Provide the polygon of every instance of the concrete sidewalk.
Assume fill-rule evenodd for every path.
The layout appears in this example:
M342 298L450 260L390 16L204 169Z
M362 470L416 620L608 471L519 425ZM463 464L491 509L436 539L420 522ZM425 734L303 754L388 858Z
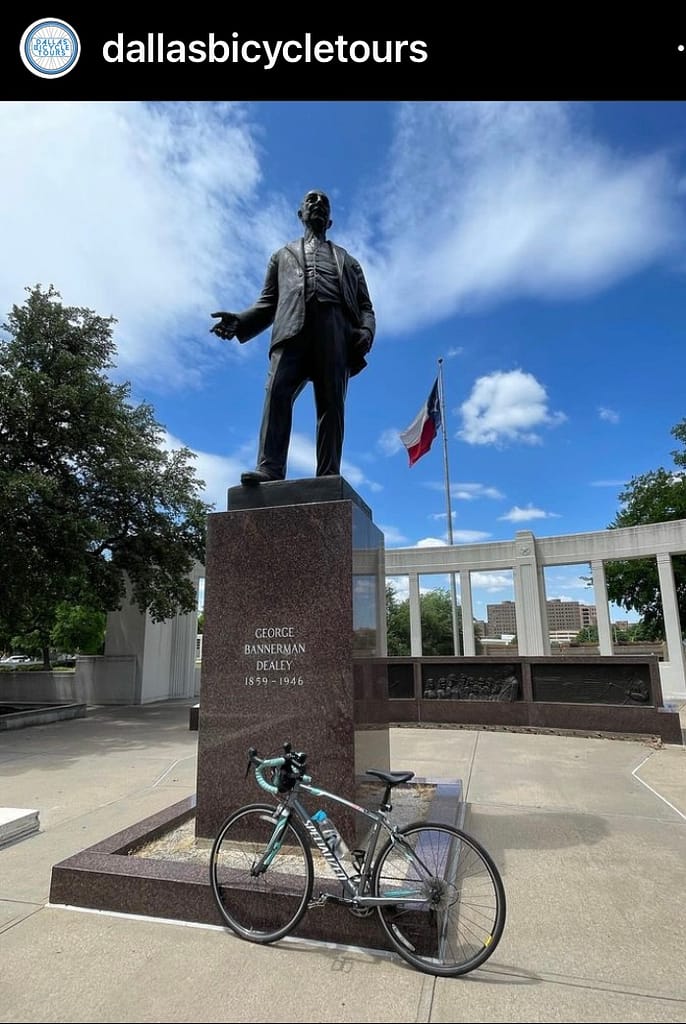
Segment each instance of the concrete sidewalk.
M3 733L0 737L0 806L39 809L41 832L0 850L0 1022L103 1021L350 1022L686 1021L686 749L632 741L444 729L402 728L392 730L392 766L430 777L463 779L469 807L465 827L484 842L501 869L508 899L508 919L502 940L485 967L461 979L438 979L419 973L395 956L291 940L267 948L243 942L226 930L49 906L51 865L191 794L195 788L197 733L188 730L189 702L169 702L141 707L90 709L86 718Z

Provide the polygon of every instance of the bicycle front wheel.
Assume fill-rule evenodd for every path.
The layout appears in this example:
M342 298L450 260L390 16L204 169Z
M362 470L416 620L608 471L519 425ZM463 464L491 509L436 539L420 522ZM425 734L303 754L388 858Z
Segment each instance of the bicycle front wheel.
M452 976L464 974L482 965L497 947L505 924L506 904L504 889L498 869L487 851L473 838L455 827L438 823L418 822L404 828L384 846L375 864L372 880L373 895L380 897L397 897L397 903L377 907L385 932L398 953L416 968L435 975Z
M276 808L265 804L253 804L240 808L223 823L214 842L210 859L210 879L217 905L225 921L241 938L258 943L275 942L293 930L305 914L312 892L314 874L312 858L307 837L296 821L289 820L282 835L269 848L278 820Z

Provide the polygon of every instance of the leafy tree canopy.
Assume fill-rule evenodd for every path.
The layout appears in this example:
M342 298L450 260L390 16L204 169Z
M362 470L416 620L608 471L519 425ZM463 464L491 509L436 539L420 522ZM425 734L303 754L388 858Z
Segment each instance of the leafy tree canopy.
M102 611L65 602L61 602L56 609L55 620L50 635L51 646L63 654L100 654L105 640L106 616Z
M423 656L454 655L453 641L452 610L450 593L446 590L440 589L420 594L420 605L422 629ZM392 586L388 585L386 589L387 633L388 656L410 656L410 631L409 600L399 601ZM457 606L458 628L461 628L461 607Z
M598 630L597 626L593 625L584 627L575 635L575 642L581 644L587 644L589 643L598 644Z
M114 367L113 318L103 318L89 309L63 306L56 289L29 288L25 304L11 308L0 343L0 635L39 633L46 647L61 603L66 602L101 611L116 609L125 597L128 578L133 600L157 621L196 608L196 596L189 576L195 560L204 561L205 518L209 507L199 497L203 483L195 477L190 450L165 451L162 446L164 433L149 404L132 405L129 384L115 384L106 373Z
M686 419L672 428L671 433L683 447L671 452L676 469L660 468L633 478L619 496L622 507L609 527L609 529L651 524L686 518ZM611 601L627 609L636 611L641 614L646 631L656 636L661 635L664 627L656 559L637 559L605 563L608 594ZM686 556L674 556L673 565L681 623L686 626Z

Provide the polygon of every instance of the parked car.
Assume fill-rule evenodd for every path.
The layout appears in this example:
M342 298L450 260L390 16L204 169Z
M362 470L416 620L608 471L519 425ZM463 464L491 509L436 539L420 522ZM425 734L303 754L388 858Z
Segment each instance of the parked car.
M33 660L30 657L22 655L12 655L2 659L2 664L22 664L29 663Z

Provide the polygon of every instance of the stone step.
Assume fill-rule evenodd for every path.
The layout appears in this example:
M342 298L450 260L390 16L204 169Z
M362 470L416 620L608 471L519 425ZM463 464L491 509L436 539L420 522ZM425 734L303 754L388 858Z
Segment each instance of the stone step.
M27 837L39 831L39 810L30 809L4 808L0 807L0 847Z

